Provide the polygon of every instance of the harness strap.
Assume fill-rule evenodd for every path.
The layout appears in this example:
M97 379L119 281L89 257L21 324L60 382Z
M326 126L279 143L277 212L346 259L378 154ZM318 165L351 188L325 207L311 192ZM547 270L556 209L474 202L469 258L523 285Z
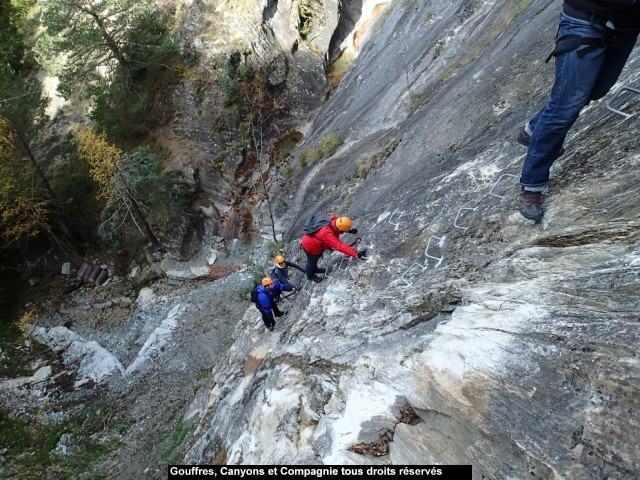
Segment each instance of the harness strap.
M557 40L555 48L549 55L545 61L547 64L551 59L551 58L577 49L581 46L586 45L586 47L577 52L578 58L582 58L589 53L608 45L618 36L616 35L611 35L603 38L585 37L581 37L577 35L568 35Z

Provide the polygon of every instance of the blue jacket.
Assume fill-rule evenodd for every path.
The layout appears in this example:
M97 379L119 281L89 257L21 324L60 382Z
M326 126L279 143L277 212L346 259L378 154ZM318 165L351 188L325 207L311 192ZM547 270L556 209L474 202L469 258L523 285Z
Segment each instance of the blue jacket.
M276 265L269 273L272 278L276 278L281 284L286 285L291 283L288 281L289 273L289 267L292 267L304 273L305 273L305 269L294 263L289 261L285 260L285 267L281 268Z
M258 285L256 289L258 292L258 299L256 305L259 310L263 313L270 316L272 315L272 307L274 304L274 295L280 293L284 291L293 291L293 286L284 285L276 281L273 282L275 288L272 291L262 285Z

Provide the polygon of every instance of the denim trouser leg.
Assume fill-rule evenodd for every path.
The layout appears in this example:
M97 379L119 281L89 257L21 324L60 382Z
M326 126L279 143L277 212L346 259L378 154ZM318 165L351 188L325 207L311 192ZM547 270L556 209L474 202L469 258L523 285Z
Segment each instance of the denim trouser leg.
M551 166L557 158L568 131L577 119L582 108L591 101L603 97L616 82L635 44L638 35L624 35L607 47L599 48L579 58L577 52L584 47L557 56L555 82L548 102L528 123L532 133L520 180L521 185L531 191L547 190ZM604 38L608 34L603 27L569 17L561 13L558 38L570 35L593 38Z

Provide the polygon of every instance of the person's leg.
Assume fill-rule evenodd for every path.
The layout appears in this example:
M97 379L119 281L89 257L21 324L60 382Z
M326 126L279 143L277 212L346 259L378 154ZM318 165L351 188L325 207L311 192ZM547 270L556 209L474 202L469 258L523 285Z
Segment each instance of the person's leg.
M263 312L261 312L263 321L267 329L272 330L275 325L275 321L272 316L268 315Z
M272 304L272 310L275 317L281 317L283 314L283 312L279 310L278 306L274 304L273 306Z
M581 57L577 55L582 48L561 54L556 57L556 75L550 98L547 104L529 123L532 128L532 133L520 180L522 187L530 192L541 192L548 188L550 168L558 157L567 133L578 117L580 111L588 102L606 55L606 47L599 48ZM604 29L561 15L561 20L558 38L571 35L593 38L601 38L607 35Z
M306 273L307 279L311 280L316 276L317 268L318 270L317 264L321 255L316 255L310 254L305 251L307 256Z

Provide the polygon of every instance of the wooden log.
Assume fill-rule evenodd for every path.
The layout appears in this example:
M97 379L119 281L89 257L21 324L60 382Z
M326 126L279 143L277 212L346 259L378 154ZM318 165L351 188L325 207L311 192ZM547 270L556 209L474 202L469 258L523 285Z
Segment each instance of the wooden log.
M84 283L86 283L89 279L91 273L93 269L94 268L90 265L88 265L85 271L81 280Z
M83 263L78 271L77 276L78 280L82 281L85 273L89 266L87 263Z
M98 276L102 270L101 267L97 266L93 267L93 268L89 277L88 280L89 283L95 283Z
M107 279L109 274L108 270L102 268L99 274L96 279L96 284L98 285L102 285Z

